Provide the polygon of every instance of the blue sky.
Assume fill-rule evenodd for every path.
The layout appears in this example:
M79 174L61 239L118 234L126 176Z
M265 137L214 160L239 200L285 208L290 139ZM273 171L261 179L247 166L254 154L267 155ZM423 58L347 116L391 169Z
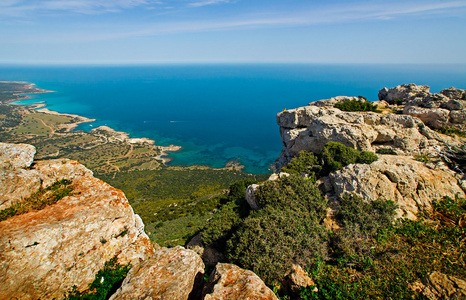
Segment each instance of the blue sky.
M395 0L214 0L0 0L0 63L43 64L53 63L92 64L175 63L245 63L256 62L295 63L299 62L320 63L466 63L466 1Z

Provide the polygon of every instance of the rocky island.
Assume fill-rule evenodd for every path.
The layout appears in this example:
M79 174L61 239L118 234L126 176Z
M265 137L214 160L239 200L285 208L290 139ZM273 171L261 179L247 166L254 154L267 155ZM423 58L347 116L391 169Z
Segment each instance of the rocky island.
M466 91L453 88L432 95L427 87L410 84L380 90L378 103L370 103L362 97L337 97L311 103L307 106L279 112L277 118L284 147L276 163L280 172L265 180L249 178L234 184L220 196L218 205L194 238L183 247L164 248L150 241L145 232L143 221L133 210L123 193L93 176L91 171L76 161L63 158L34 161L35 147L22 144L0 144L0 269L1 299L79 299L105 291L106 298L114 299L278 299L276 295L285 299L423 299L466 299L466 222L466 166L465 159ZM112 270L122 276L113 282ZM114 283L110 288L102 288L107 280Z

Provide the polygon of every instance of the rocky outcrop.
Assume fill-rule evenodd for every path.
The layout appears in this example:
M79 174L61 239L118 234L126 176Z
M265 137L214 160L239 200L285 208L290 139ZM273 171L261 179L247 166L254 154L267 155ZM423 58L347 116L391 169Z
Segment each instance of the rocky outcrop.
M136 216L123 193L91 175L93 173L75 161L65 159L37 162L29 169L4 170L0 176L3 187L7 187L12 193L3 191L3 197L9 197L10 203L18 201L36 191L40 187L46 188L55 182L62 179L70 180L73 188L72 194L64 197L53 205L46 206L44 209L15 216L0 222L0 299L61 299L72 286L76 285L79 290L85 290L94 279L97 272L104 266L105 262L116 256L121 264L131 263L135 265L151 256L154 250L149 239L141 228L141 220ZM30 146L26 146L18 153L33 153ZM9 164L24 167L30 166L31 161L28 157L27 163ZM30 185L18 186L29 181Z
M375 152L379 149L390 149L398 154L413 155L419 155L423 153L429 153L444 142L451 142L451 138L442 136L429 128L418 118L407 115L351 112L345 112L333 107L320 107L312 105L281 112L277 114L277 122L280 127L280 133L284 147L276 163L278 170L285 165L301 151L309 151L318 154L327 142L339 142L346 146L365 151Z
M255 299L259 300L278 299L275 295L264 283L258 276L251 271L245 270L231 264L225 264L219 263L210 276L207 284L204 289L205 300L216 300L239 299Z
M384 100L391 104L396 104L405 105L403 114L415 116L419 118L427 125L433 128L450 127L454 127L464 131L466 130L466 113L465 109L466 105L466 91L452 87L441 91L440 93L429 93L430 87L425 85L419 86L413 84L406 84L397 86L389 89L385 88L379 91L379 99Z
M219 262L223 261L225 258L223 254L219 251L213 247L209 246L205 246L203 242L200 234L197 234L187 243L186 248L192 250L198 254L202 259L202 260L206 266L213 267Z
M193 291L196 292L203 280L204 265L200 257L194 251L188 250L179 246L172 249L162 248L154 253L154 255L142 263L131 269L121 287L110 299L115 300L126 299L130 300L143 299L173 299L186 300Z
M14 144L0 143L0 168L5 169L12 169L27 168L32 164L36 150L34 146L25 144Z
M379 160L371 164L359 164L349 165L336 172L332 173L328 176L331 188L326 191L333 193L337 196L354 193L362 197L369 202L380 198L395 201L398 206L398 217L403 216L412 219L416 219L415 214L422 208L430 209L432 201L447 196L454 198L457 196L461 197L465 197L465 192L461 187L460 181L456 178L454 173L442 164L427 166L423 163L419 162L407 157L387 155L380 155Z
M416 282L413 287L413 290L420 292L426 297L431 300L452 299L466 299L466 281L460 279L453 276L449 276L435 271L430 274L425 276L420 282Z
M301 288L305 288L311 286L315 286L314 282L302 268L301 266L294 264L288 273L285 277L284 286L285 291L289 294L299 294ZM313 292L317 292L319 290L316 288L314 288Z

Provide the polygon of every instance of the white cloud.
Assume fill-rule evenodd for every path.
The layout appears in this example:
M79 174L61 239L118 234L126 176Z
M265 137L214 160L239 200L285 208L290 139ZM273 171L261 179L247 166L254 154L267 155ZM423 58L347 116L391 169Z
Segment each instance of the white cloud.
M216 4L224 3L228 3L231 1L227 0L203 0L205 1L200 1L194 2L189 4L189 6L194 7L199 7Z

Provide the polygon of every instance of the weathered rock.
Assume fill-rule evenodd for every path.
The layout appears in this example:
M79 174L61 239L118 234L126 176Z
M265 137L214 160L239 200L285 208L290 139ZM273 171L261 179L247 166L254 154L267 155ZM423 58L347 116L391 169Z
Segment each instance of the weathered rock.
M132 209L122 192L93 177L91 172L75 161L65 160L55 160L34 164L34 170L45 186L63 178L71 180L74 188L72 194L43 209L16 216L0 222L0 295L0 299L44 299L61 298L75 284L82 291L94 280L96 274L103 266L105 262L116 256L119 262L136 264L153 254L154 250L148 237L140 231L141 223L137 222Z
M338 196L350 193L355 193L368 201L372 201L381 198L395 201L399 207L398 212L398 217L404 216L411 219L416 219L415 215L420 208L431 208L431 201L447 196L454 198L456 196L465 197L465 191L461 188L460 183L453 172L441 165L433 168L428 168L425 164L403 156L380 155L379 160L371 164L361 164L349 165L340 170L329 175L329 179L335 193Z
M458 100L466 100L466 91L461 89L453 88L455 87L451 87L441 91L440 94L442 94L451 99Z
M450 117L450 111L446 109L438 108L429 109L416 106L406 106L403 111L403 114L413 116L418 118L427 125L432 128L440 128L447 125Z
M452 299L461 300L466 299L466 281L460 279L453 276L449 276L436 271L426 276L419 282L415 283L414 290L420 292L430 300Z
M153 256L131 269L121 287L110 299L113 300L126 299L130 300L143 299L188 299L191 293L198 283L202 282L204 270L204 265L200 257L194 251L188 250L180 246L171 249L163 248L155 252Z
M391 104L393 103L395 99L399 99L405 101L407 99L415 97L419 95L424 95L429 94L430 87L426 85L418 85L411 83L413 84L408 84L400 85L390 89L384 88L379 91L378 96L379 100L384 100ZM407 103L402 103L405 104Z
M251 271L245 270L231 264L225 264L219 263L210 276L207 284L204 288L204 300L216 300L239 299L255 299L259 300L272 299L278 299L275 295L264 283L258 276Z
M258 209L258 205L256 202L255 197L255 193L260 186L261 185L255 184L251 184L253 185L248 186L246 190L245 198L251 209L256 210Z
M26 144L14 144L0 143L0 168L12 169L25 168L29 167L32 163L36 150L34 146Z
M4 169L0 169L0 210L6 209L14 203L30 196L34 192L38 191L41 186L40 178L38 172L35 170L18 169L14 170Z
M277 122L280 126L281 137L284 147L276 163L277 170L281 168L301 151L310 151L316 154L320 152L327 142L339 142L346 146L361 150L375 152L381 148L391 148L395 153L411 155L417 155L432 152L434 147L446 141L452 142L450 138L442 136L430 129L418 118L406 115L389 114L385 115L369 112L364 113L356 112L343 112L336 108L308 106L277 113Z
M187 243L186 248L195 252L201 257L205 265L212 267L216 265L219 262L223 261L225 258L223 254L215 248L208 246L206 247L203 242L200 234L197 234Z
M293 264L288 274L285 277L284 287L287 293L298 294L301 288L305 288L309 286L314 286L315 284L314 282L302 268L298 265ZM314 291L317 292L317 287Z

